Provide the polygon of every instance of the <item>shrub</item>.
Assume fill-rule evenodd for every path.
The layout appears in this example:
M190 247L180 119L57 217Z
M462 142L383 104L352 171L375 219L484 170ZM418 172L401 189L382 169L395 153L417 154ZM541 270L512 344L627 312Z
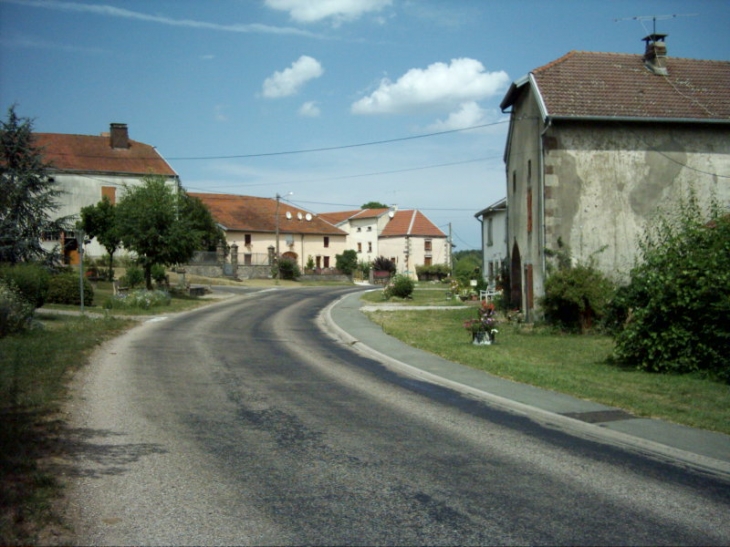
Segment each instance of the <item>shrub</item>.
M124 286L129 288L133 288L138 287L145 284L144 272L142 268L135 264L130 264L126 269L125 275L120 279L120 283Z
M396 271L396 266L394 262L382 256L380 256L373 260L372 269L376 271L383 271L393 273Z
M613 323L618 359L646 371L683 373L701 372L730 384L730 330L727 319L730 314L730 218L714 201L704 213L691 192L679 201L676 210L662 212L645 232L640 244L642 263L632 270L629 285L621 290L613 307Z
M34 310L34 306L25 298L21 294L18 290L11 286L5 280L0 280L0 338L26 329L30 324Z
M168 292L160 290L149 291L144 289L138 289L122 295L118 295L108 298L104 304L104 309L147 309L169 305L171 301L171 297Z
M24 298L36 308L42 307L46 299L48 291L50 275L47 269L40 264L32 263L19 263L14 265L4 265L0 267L0 280L5 280L6 284L15 288L23 298Z
M282 279L293 280L298 279L301 275L300 269L295 260L286 257L280 259L278 268L280 275Z
M405 275L396 275L384 289L384 296L386 300L392 297L402 298L403 299L410 298L415 287L415 283L412 279Z
M614 291L614 283L591 264L579 264L575 266L562 267L550 274L545 283L545 294L540 300L540 305L545 315L545 319L548 323L569 331L584 332L589 329L604 316Z
M154 264L151 269L151 278L159 285L166 284L167 280L167 271L164 266L159 264Z
M436 280L441 281L450 275L450 268L445 264L435 264L431 265L422 265L416 267L416 272L419 280L429 281L430 280Z
M336 255L336 269L346 275L350 275L356 270L357 266L357 252L354 250L347 250L340 254Z
M46 302L50 303L74 305L81 305L79 276L72 273L63 273L50 277L49 286ZM93 302L94 295L93 288L90 282L85 278L83 279L84 295L84 305L91 306Z

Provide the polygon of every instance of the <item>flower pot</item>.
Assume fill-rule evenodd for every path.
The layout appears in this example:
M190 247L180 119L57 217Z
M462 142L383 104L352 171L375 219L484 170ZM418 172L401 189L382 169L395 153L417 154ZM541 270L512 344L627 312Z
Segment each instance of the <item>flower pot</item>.
M472 342L475 345L490 345L494 343L494 334L483 331L480 331L472 333L473 337Z

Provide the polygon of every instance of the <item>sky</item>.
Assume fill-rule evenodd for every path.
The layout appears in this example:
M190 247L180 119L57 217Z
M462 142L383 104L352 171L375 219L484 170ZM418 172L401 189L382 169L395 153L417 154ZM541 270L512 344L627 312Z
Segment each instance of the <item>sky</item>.
M511 82L573 50L642 54L644 36L654 31L667 34L668 56L730 61L730 2L726 0L511 0L17 0L0 0L0 105L4 119L11 104L20 116L31 118L36 132L96 135L109 130L109 123L127 123L131 139L155 146L180 177L185 190L280 198L313 213L356 209L369 200L421 211L452 239L457 251L481 247L481 227L474 214L507 196L503 158L509 117L498 108Z

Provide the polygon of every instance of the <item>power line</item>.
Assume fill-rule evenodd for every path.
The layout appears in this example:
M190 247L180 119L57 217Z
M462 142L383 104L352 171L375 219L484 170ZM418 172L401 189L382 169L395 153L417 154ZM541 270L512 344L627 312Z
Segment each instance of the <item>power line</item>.
M399 142L449 134L483 128L502 124L509 123L509 119L500 121L463 128L397 138L346 145L298 150L261 153L220 156L171 157L167 160L184 161L214 160L231 159L239 159L276 156L332 151Z

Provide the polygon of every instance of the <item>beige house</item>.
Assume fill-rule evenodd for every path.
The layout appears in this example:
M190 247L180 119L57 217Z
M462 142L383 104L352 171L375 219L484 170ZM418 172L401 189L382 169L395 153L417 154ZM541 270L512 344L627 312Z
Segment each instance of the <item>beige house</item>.
M356 250L361 261L370 262L380 256L390 259L396 264L397 272L417 279L416 267L421 265L442 264L450 264L450 249L447 236L422 213L417 210L399 210L395 208L365 209L321 214L319 215L347 233L347 248Z
M504 198L475 214L475 216L481 223L482 256L483 260L482 274L490 289L496 289L500 284L502 272L508 254L507 243L507 200Z
M668 55L664 34L647 35L645 54L596 53L575 51L533 71L513 83L500 105L511 117L505 154L508 214L507 234L510 266L510 298L531 316L538 312L535 304L544 291L547 262L546 250L569 249L574 262L594 258L599 269L618 279L625 279L637 256L637 238L656 209L669 203L692 187L703 201L713 195L723 203L730 203L730 62L675 58Z
M334 269L337 255L346 250L346 233L318 216L277 199L235 195L200 193L188 193L199 199L209 208L213 217L225 232L227 245L238 245L238 263L245 266L259 266L269 264L270 256L275 256L278 248L280 256L293 259L303 271L311 257L317 270Z
M114 204L125 186L140 185L144 176L155 175L164 177L172 184L179 188L179 177L153 146L129 139L128 130L125 124L111 123L110 132L95 136L47 133L34 133L35 144L42 152L44 161L51 164L48 174L63 193L59 199L59 209L53 212L59 216L72 216L79 217L82 207L96 204L106 195ZM48 250L56 245L61 246L66 263L78 264L78 255L75 233L46 234L43 244ZM85 247L85 252L92 257L100 257L107 252L95 239Z

